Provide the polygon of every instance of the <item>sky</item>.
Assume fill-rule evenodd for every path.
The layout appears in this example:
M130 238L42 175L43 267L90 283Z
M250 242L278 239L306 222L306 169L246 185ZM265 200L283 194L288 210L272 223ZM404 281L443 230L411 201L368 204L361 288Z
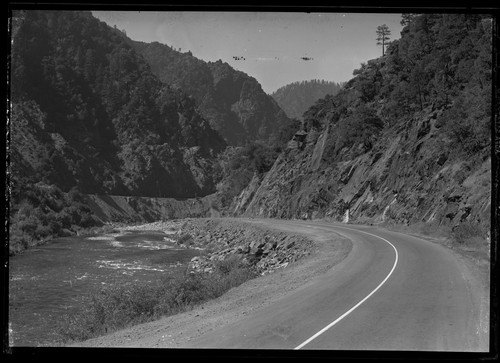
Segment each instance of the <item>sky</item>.
M376 43L376 27L385 23L391 31L391 40L399 39L401 30L401 14L365 13L233 12L197 12L93 11L94 16L110 25L125 31L130 39L147 42L157 41L185 52L190 51L195 57L208 61L221 60L257 79L266 93L270 93L287 84L298 81L316 79L338 82L347 81L352 78L352 73L364 62L381 56L383 50Z

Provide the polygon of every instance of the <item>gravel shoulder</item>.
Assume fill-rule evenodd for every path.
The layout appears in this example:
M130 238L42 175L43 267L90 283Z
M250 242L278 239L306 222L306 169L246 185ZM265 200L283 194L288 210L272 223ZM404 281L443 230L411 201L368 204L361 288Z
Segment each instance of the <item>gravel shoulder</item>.
M346 238L331 232L313 232L300 226L293 226L274 220L247 220L235 219L235 221L242 221L255 224L272 230L302 235L314 241L313 251L310 255L290 264L286 268L277 270L273 273L258 277L230 290L221 297L203 304L190 311L128 328L108 335L73 344L70 346L85 347L130 347L153 348L183 348L190 340L217 328L236 321L269 305L277 302L288 293L306 284L313 279L329 270L346 258L352 247L351 242ZM151 224L134 228L151 228ZM159 223L155 227L162 227Z

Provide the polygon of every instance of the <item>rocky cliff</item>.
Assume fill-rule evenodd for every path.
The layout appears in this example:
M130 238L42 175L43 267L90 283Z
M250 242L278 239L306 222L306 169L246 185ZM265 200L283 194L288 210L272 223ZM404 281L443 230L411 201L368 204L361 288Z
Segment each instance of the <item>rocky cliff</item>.
M439 130L436 126L436 114L429 110L407 131L395 129L383 136L371 151L349 160L330 163L322 159L328 130L311 130L303 142L292 141L260 183L256 179L241 193L234 206L234 214L284 218L315 218L330 217L340 221L347 220L352 221L376 223L391 220L406 224L424 221L455 225L466 220L489 224L491 176L490 157L479 160L450 160L447 152L440 152L439 144L444 141L438 137Z

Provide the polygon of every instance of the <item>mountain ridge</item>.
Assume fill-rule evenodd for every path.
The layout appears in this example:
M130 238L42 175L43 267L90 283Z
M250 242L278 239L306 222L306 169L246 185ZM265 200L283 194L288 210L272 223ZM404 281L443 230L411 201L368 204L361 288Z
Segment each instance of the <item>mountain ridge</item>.
M206 62L193 56L190 52L182 53L167 45L156 42L150 43L131 41L132 46L144 57L160 80L184 91L192 96L196 101L198 110L222 136L229 145L242 147L245 143L259 140L271 143L275 142L279 130L291 122L272 97L266 94L257 80L243 72L232 68L229 64L220 60L213 62Z

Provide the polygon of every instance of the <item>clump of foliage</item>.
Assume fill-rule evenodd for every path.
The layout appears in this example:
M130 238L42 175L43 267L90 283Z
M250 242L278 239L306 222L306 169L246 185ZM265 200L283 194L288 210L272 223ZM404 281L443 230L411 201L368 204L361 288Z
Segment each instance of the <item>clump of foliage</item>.
M463 222L452 228L451 234L452 240L460 245L464 245L468 243L477 238L484 239L484 232L480 225L473 223L467 222Z
M9 250L11 254L17 253L43 240L63 236L71 235L84 228L98 227L104 225L85 203L84 196L75 188L65 195L57 186L40 183L33 184L26 182L19 186L15 185L11 197L9 239Z
M336 139L333 153L336 154L343 148L349 148L356 145L362 145L363 151L367 151L371 149L384 126L382 121L377 115L374 109L370 108L363 104L358 107L348 116L341 119L336 126L337 126L334 131Z
M189 245L193 242L193 239L191 235L186 233L181 235L180 235L177 241L179 244L183 244L188 246Z
M133 283L105 288L90 294L86 299L80 312L66 316L62 320L59 332L64 341L79 341L106 334L132 325L154 320L163 316L167 316L189 310L197 305L220 296L230 289L256 276L255 272L236 261L232 260L227 263L221 262L212 274L186 274L152 284L145 285Z
M461 156L481 153L485 154L490 144L490 126L488 122L484 122L489 118L489 113L486 109L480 110L485 106L484 102L478 100L477 95L472 95L468 96L460 96L456 98L451 106L440 117L439 122L443 127L443 131L451 138L451 147Z

